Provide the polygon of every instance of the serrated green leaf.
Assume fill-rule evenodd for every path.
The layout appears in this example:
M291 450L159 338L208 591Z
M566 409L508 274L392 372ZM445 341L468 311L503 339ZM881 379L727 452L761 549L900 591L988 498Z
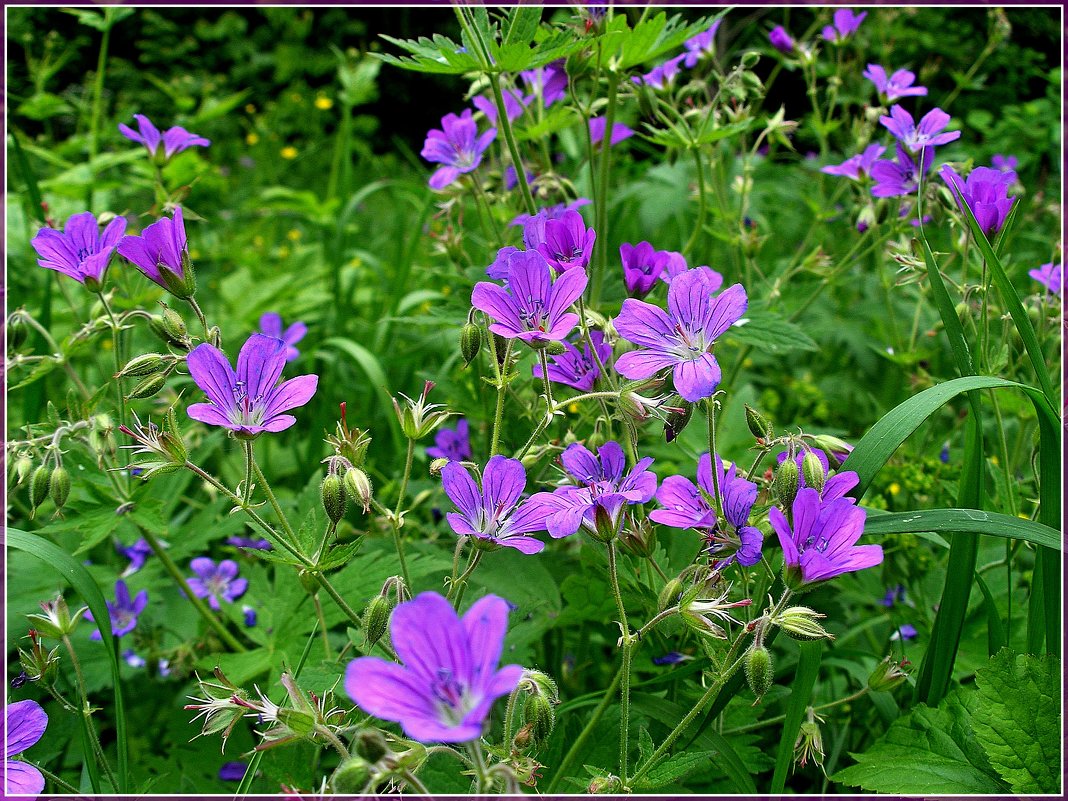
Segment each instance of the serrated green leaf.
M710 759L716 754L712 751L701 751L697 752L686 752L675 755L653 768L641 779L634 784L634 789L643 790L653 789L665 786L685 777L689 773L707 764Z
M1060 761L1059 731L1060 713L1060 662L1056 658L1019 655L1003 648L986 666L975 673L979 699L972 716L975 737L984 749L994 769L1016 794L1035 793L1056 793L1060 791L1059 765Z
M777 354L800 350L807 351L814 351L818 349L817 343L797 325L774 313L763 310L749 311L744 317L724 334L724 338L730 338L756 348L760 351Z

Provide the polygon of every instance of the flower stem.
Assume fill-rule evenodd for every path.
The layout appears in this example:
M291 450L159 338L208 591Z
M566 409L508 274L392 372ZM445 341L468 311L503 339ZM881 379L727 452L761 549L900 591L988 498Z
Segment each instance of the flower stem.
M112 337L112 348L115 371L116 375L121 372L123 367L121 349L121 328L102 289L96 293L109 318ZM117 404L119 411L119 424L126 424L126 403L121 378L116 377Z
M295 533L281 507L261 468L253 456L252 462L255 475L260 483L261 487L277 517L284 531L290 539L295 539Z
M415 441L409 438L407 448L405 465L395 509L391 517L393 535L403 578L407 587L411 590L411 583L404 551L400 528L400 517L413 462Z
M491 441L490 458L499 452L499 438L502 421L506 386L505 377L509 369L512 341L508 340L505 347L503 365L498 364L492 332L487 331L490 344L490 356L492 360L497 380L496 384L497 394L495 413Z
M599 722L601 717L615 696L615 692L622 679L623 672L622 667L617 673L608 687L584 728L573 742L570 748L561 761L546 792L551 795L564 777L566 776L566 772Z
M714 501L717 518L721 518L723 510L723 500L716 463L716 454L715 411L716 402L714 396L705 400L706 405L708 434L708 442L711 465L711 470L714 492Z
M621 643L622 650L621 687L620 756L619 754L620 776L623 787L627 788L629 737L630 688L632 653L636 638L631 635L619 583L615 540L611 540L607 545L608 553L609 575L614 597L616 602L622 632Z
M699 147L695 145L692 150L696 171L699 202L698 218L693 231L683 249L683 255L689 257L691 252L703 230L707 211L707 202L704 175L704 170Z
M201 308L194 297L189 297L187 300L201 325L204 332L204 341L210 341L210 333L206 318Z
M488 790L487 783L488 773L484 754L479 740L475 740L467 744L468 751L471 755L475 768L476 776L476 791L478 795L482 795Z
M74 668L79 696L81 703L80 712L84 731L92 747L94 757L103 768L107 779L117 791L119 787L117 780L104 754L99 738L92 720L92 711L89 703L87 691L81 666L69 636L65 634L62 641L69 655ZM112 648L112 643L107 645Z
M607 204L612 130L615 122L618 90L620 74L613 70L608 70L608 92L604 134L602 138L596 203L598 259L597 268L592 277L590 295L592 304L596 305L599 301L603 277L607 270L608 257L607 218Z
M319 626L324 650L324 658L328 661L333 658L332 650L328 636L327 628L323 611L322 605L319 598L318 591L312 595Z
M401 776L406 783L411 786L417 795L431 797L430 791L415 775L411 770L403 770Z
M679 612L679 607L675 606L664 610L659 613L650 620L636 632L635 638L640 640L656 625L663 620Z
M254 444L253 440L246 440L243 442L246 461L245 480L243 490L243 504L247 506L250 502L252 489L254 466Z
M540 421L532 434L515 458L522 459L547 427L556 410L555 404L552 397L551 384L548 374L547 356L544 348L538 351L540 361L542 367L546 401L546 410L544 418Z
M243 652L247 650L229 631L225 626L212 612L202 599L194 594L181 571L154 533L146 527L138 526L142 535L160 561L166 571L178 586L187 599L212 630L216 632L229 648L236 652Z
M512 737L512 725L517 701L520 689L520 685L518 684L509 695L504 720L504 732L501 747L507 751L510 749L510 744Z
M476 549L465 571L457 580L456 584L452 585L447 595L447 599L451 598L452 593L454 588L458 588L456 591L456 597L454 603L454 608L459 609L466 587L466 582L473 572L481 560L484 551Z
M51 781L64 791L73 795L79 794L79 790L61 779L55 774L37 764L33 764L45 777L47 779Z

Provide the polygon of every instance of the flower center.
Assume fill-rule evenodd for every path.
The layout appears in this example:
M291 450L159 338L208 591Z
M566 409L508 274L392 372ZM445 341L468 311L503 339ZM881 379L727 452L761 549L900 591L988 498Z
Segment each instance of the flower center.
M466 689L452 674L448 668L439 668L437 678L431 683L431 689L436 699L440 719L450 725L460 725L469 709L470 701Z
M520 312L519 316L526 329L531 331L536 330L541 332L545 332L545 316L544 301L528 296L526 303Z

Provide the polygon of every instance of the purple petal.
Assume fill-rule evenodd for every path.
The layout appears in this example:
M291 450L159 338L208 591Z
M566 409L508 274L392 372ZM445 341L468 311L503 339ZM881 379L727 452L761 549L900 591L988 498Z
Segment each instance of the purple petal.
M317 390L318 376L311 374L293 377L268 392L266 403L268 417L273 417L278 414L304 405L309 402ZM285 348L281 353L285 354Z
M710 353L705 353L696 359L678 362L673 369L673 379L676 390L683 399L693 402L709 397L713 394L721 379L721 371L715 358Z
M45 785L45 780L39 769L34 766L23 761L8 760L5 767L6 775L6 795L15 795L38 796L43 792Z
M5 757L10 757L22 753L40 740L44 733L48 723L48 717L38 702L31 700L24 700L8 704L5 711L7 724L5 746ZM8 767L10 771L10 762Z
M443 488L447 496L465 516L471 520L477 520L482 508L482 497L475 482L466 469L456 462L451 462L442 469L441 473Z
M480 598L463 616L461 621L470 651L471 667L471 688L481 687L490 683L498 666L508 625L509 605L503 598L491 594Z
M511 509L518 500L526 485L526 476L524 468L519 460L497 455L489 460L483 472L483 490L484 506L487 510L500 508Z
M192 350L187 357L187 366L192 377L196 383L207 395L212 402L226 412L232 412L236 407L235 390L237 379L229 362L221 351L209 343L202 343Z
M236 375L241 388L238 394L247 396L251 403L256 403L257 399L266 398L278 381L286 362L285 356L286 348L285 343L278 339L260 334L253 334L244 344L238 357ZM291 407L278 408L280 412Z
M440 594L425 591L411 601L398 605L391 618L391 638L397 653L408 669L427 681L436 681L441 670L446 669L461 682L466 682L470 673L470 659L460 622L450 603Z
M435 701L427 685L416 674L402 666L388 662L378 657L368 656L355 659L348 665L345 677L345 691L363 711L385 720L402 723L409 734L408 722L418 720L438 721Z

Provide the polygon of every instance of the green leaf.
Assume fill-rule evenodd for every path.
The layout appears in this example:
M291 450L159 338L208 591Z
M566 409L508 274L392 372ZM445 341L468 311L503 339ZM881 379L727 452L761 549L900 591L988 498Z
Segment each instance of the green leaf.
M118 791L123 794L128 786L128 745L127 724L117 648L117 640L113 637L110 622L110 616L105 599L98 586L80 562L46 539L21 530L9 528L5 532L7 546L30 554L58 572L81 597L89 608L100 631L108 659L112 680L118 759Z
M1041 658L1027 655L1017 655L1004 648L986 666L976 672L979 701L973 714L974 735L986 752L994 769L1009 785L1013 793L1058 793L1060 789L1059 765L1060 761L1059 725L1060 717L1060 661L1054 657Z
M502 38L502 44L506 46L513 43L529 44L534 38L541 20L542 10L540 6L517 6L509 10L501 24Z
M773 795L782 793L785 783L788 768L792 761L794 753L794 747L800 727L811 699L813 687L818 674L822 657L823 645L822 641L800 642L800 655L794 680L791 686L791 693L786 702L786 713L778 748L775 767L771 784L771 791Z
M979 702L977 693L958 690L944 699L936 709L920 704L906 717L899 718L867 752L852 755L858 763L836 773L831 780L872 792L904 794L991 794L1004 791L972 731L972 715Z
M725 333L724 337L738 341L767 353L780 354L799 350L806 351L814 351L818 349L817 344L798 326L773 312L762 310L757 310L749 312Z
M72 114L75 110L70 104L57 95L47 92L37 92L17 107L16 113L37 121L43 121L64 114Z
M390 424L394 439L394 444L400 443L403 439L398 422L391 409L392 401L384 369L376 356L369 350L356 342L338 337L326 339L321 345L325 348L334 348L347 354L357 363L367 376L370 382L378 392Z
M635 783L633 789L640 790L656 789L672 783L684 777L689 773L707 764L710 759L715 755L715 751L702 751L698 752L686 752L674 755L652 769L641 779Z
M432 40L422 36L417 40L402 40L383 34L379 34L386 40L409 52L409 56L398 56L376 53L372 55L394 66L417 72L458 75L479 70L480 64L471 51L461 52L461 46L446 37L436 33Z
M985 534L1009 539L1026 541L1038 545L1060 550L1061 532L1040 523L1010 515L972 509L936 509L891 513L878 513L869 515L865 525L865 534L881 535L924 532L975 534Z

